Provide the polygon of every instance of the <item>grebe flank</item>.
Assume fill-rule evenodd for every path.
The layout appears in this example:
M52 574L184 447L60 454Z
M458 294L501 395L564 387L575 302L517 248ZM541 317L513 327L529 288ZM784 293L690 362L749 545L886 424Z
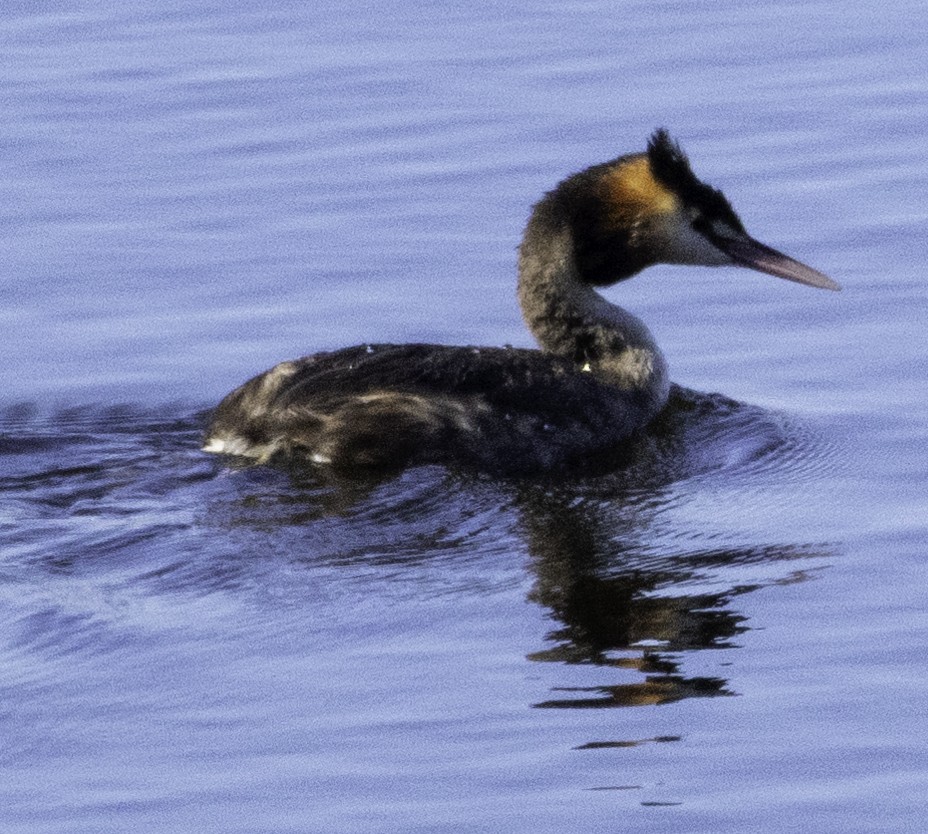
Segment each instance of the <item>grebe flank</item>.
M266 461L281 455L344 471L399 467L415 463L462 463L493 471L551 470L593 460L616 449L664 408L670 388L666 362L648 329L637 317L600 296L595 288L617 283L656 263L746 267L814 287L839 290L829 277L751 238L724 195L696 178L685 155L664 129L654 132L644 153L625 155L568 177L535 205L520 246L518 292L523 317L542 350L414 344L372 344L319 353L282 363L231 391L214 410L204 450Z

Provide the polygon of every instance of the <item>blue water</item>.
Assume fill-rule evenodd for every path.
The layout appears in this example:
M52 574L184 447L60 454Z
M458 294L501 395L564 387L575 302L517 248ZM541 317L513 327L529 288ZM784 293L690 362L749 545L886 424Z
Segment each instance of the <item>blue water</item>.
M4 832L653 832L914 831L925 825L928 646L928 342L925 327L928 53L918 11L908 4L714 3L431 4L172 2L157 4L5 4L0 14L3 52L0 304L4 351L0 380L0 825ZM311 473L237 467L199 452L204 413L230 388L281 359L368 340L531 345L514 300L515 251L530 205L567 173L642 147L657 125L670 127L704 179L725 190L752 234L837 278L845 291L825 294L745 271L657 268L607 294L641 316L659 339L678 383L742 402L694 410L654 434L647 465L585 481L514 482L425 467L378 484L332 483Z

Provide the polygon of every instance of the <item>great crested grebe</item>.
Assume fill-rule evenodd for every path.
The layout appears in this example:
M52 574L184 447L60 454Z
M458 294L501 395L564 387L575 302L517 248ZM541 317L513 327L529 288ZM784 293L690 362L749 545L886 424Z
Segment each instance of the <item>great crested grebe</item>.
M686 156L664 129L652 135L645 153L625 155L568 177L534 207L520 246L518 296L525 321L542 350L414 344L371 344L324 352L282 363L252 379L226 396L214 412L204 450L266 461L280 454L343 470L397 467L414 463L459 462L494 471L549 470L594 459L617 448L665 407L670 388L666 362L648 329L638 318L599 295L595 288L617 283L656 263L743 266L817 288L840 289L829 277L751 238L724 195L695 177Z

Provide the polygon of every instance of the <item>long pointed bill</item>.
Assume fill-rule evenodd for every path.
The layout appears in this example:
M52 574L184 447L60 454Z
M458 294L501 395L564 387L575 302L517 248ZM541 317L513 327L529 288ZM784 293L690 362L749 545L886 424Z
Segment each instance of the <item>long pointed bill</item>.
M780 252L746 236L742 239L730 239L716 240L716 244L737 263L746 267L809 286L837 291L841 289L840 285L827 276Z

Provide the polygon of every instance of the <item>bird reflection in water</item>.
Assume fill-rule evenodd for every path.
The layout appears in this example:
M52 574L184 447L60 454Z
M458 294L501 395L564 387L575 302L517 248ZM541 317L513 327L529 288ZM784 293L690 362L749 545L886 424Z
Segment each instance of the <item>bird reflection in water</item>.
M557 687L557 696L534 705L543 708L594 708L664 704L688 698L735 695L726 679L716 676L687 676L682 670L683 652L737 648L736 636L748 630L745 617L730 607L734 598L762 587L762 582L728 585L722 590L685 593L685 588L725 568L812 558L822 555L818 548L794 545L713 549L675 554L633 544L647 524L640 514L655 512L654 504L629 514L629 504L605 504L595 500L566 500L548 492L523 496L522 520L536 578L529 599L549 609L558 624L545 638L554 645L529 655L529 660L614 668L640 678L631 682L589 687ZM808 574L798 569L776 582L798 581Z

